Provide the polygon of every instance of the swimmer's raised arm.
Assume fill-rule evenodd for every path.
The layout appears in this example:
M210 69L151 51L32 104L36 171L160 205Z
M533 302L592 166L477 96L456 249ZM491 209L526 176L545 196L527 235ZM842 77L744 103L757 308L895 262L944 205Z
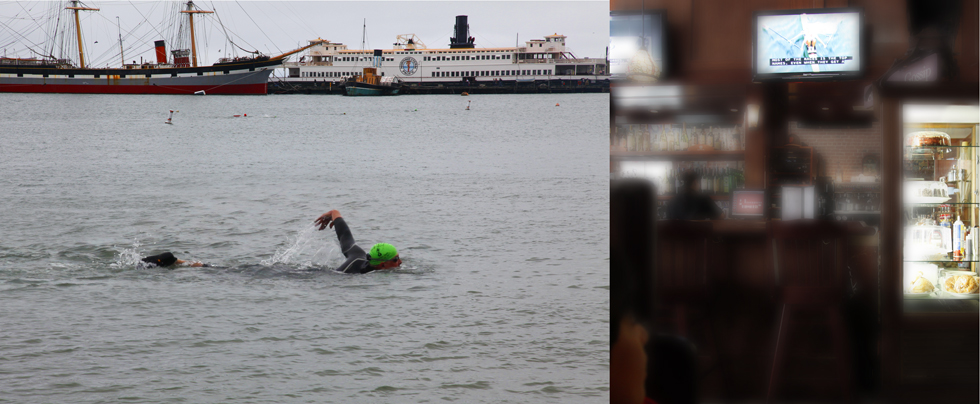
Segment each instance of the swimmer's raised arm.
M332 210L326 213L325 213L319 217L315 220L315 224L319 224L320 226L319 230L324 230L329 224L329 227L333 228L333 221L341 217L339 210Z

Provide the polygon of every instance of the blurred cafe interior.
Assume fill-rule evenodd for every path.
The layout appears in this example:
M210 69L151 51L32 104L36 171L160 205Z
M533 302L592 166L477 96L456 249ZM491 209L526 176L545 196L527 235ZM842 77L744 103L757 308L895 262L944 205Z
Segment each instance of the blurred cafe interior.
M980 299L977 269L980 258L980 195L978 188L980 111L978 1L872 0L611 0L608 60L612 80L610 113L611 251L626 258L637 291L619 290L614 279L610 293L636 293L632 312L648 331L645 396L656 403L789 402L980 402Z

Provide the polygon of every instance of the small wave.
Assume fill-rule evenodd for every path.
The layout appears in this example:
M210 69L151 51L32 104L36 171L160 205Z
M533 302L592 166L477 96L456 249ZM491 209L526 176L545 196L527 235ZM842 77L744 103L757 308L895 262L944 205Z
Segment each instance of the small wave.
M490 389L491 387L489 382L485 381L478 381L474 383L462 384L444 384L439 387L443 388L457 388L480 389Z
M465 359L470 357L468 356L448 356L444 357L423 357L419 359L425 362L431 362L447 360Z

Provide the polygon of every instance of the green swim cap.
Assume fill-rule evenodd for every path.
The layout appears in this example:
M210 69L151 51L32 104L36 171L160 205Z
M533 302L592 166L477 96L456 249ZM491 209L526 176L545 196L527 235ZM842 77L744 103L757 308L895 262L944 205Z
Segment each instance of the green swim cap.
M372 247L369 253L370 265L378 265L393 258L399 254L393 245L386 243L378 243Z

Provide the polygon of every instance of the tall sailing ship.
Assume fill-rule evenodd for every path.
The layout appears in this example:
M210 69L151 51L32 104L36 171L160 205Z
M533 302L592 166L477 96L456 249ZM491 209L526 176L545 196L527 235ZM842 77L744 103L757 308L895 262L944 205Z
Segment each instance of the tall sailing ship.
M477 48L473 37L469 35L468 16L462 15L456 17L454 33L448 48L429 48L414 34L398 35L393 49L351 50L342 43L310 41L311 47L298 62L284 62L287 72L284 81L297 83L315 81L342 84L351 78L362 74L362 69L378 62L376 74L382 77L394 77L404 85L445 83L450 82L484 83L547 80L604 80L609 78L606 59L577 58L566 46L566 36L557 34L527 41L523 46L487 48ZM374 55L380 51L380 59Z
M178 12L185 16L189 31L190 49L172 49L168 57L165 40L158 40L154 42L156 61L126 64L124 57L122 66L117 68L96 68L86 64L79 13L99 10L74 0L66 8L74 25L74 35L77 42L78 60L58 58L51 54L37 58L0 58L0 92L57 93L166 94L266 94L268 79L273 70L282 65L288 56L325 43L321 40L310 41L310 45L274 57L266 56L256 51L245 57L222 58L210 66L199 65L194 30L194 15L214 13L199 8L191 1L187 1L184 8Z

